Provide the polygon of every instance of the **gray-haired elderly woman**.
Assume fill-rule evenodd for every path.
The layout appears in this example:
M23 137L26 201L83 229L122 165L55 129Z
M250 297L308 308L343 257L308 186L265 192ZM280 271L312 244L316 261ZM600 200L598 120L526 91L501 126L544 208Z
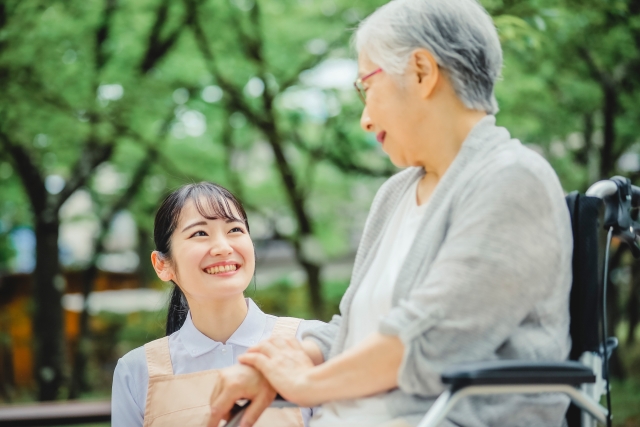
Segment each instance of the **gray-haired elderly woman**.
M439 373L447 366L458 362L504 359L560 361L566 359L570 347L568 301L571 278L572 240L569 217L559 179L547 162L495 124L496 102L493 89L503 64L500 42L491 18L476 0L393 0L362 21L355 36L359 65L358 90L366 103L360 123L365 131L373 132L394 164L406 169L391 178L377 191L355 261L351 283L340 305L341 314L325 326L307 333L304 342L271 341L260 345L238 359L245 365L225 372L212 398L211 426L216 424L238 398L254 399L242 422L250 426L276 393L302 406L322 405L311 420L311 427L416 425L442 390ZM470 398L457 405L444 426L560 426L569 400L553 394ZM255 376L258 370L270 385Z

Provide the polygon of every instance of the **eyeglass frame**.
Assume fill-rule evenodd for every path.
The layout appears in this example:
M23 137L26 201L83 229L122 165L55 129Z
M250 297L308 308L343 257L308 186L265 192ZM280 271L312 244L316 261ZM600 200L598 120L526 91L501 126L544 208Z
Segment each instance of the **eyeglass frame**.
M363 82L374 75L379 73L383 71L383 68L379 68L374 71L364 76L359 78L353 83L357 93L362 102L366 105L366 93L365 89L363 85Z

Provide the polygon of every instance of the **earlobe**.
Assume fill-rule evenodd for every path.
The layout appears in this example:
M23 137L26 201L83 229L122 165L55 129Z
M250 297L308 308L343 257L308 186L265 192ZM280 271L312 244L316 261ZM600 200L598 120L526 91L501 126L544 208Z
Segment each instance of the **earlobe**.
M155 271L159 279L166 282L174 280L174 276L173 271L169 263L166 259L161 253L157 251L153 251L151 255L151 261Z

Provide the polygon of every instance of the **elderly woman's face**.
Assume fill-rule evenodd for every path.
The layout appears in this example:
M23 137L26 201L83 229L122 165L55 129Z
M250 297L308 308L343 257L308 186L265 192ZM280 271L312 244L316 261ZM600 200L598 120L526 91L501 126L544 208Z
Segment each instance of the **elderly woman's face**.
M366 92L366 104L361 117L361 126L365 131L375 133L377 141L382 144L383 150L390 156L390 160L398 167L417 166L416 160L419 149L419 142L415 124L421 119L419 98L413 89L410 79L405 78L395 79L383 71L375 74L368 78L363 82ZM373 72L381 67L371 61L366 54L362 53L359 56L359 73L361 77Z

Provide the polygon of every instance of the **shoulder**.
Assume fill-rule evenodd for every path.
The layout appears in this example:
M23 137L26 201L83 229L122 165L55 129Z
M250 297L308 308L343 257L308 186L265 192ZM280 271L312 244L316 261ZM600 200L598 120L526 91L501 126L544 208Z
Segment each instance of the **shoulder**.
M481 172L473 175L472 181L476 184L472 186L482 194L490 197L491 193L497 194L498 190L510 189L519 190L513 193L526 197L540 197L564 200L564 193L558 177L548 161L539 154L521 144L518 140L512 139L496 147L485 155L481 165Z
M134 377L138 377L143 374L147 376L147 365L145 351L144 347L142 346L130 351L123 356L118 361L114 375L122 374L123 375L130 375Z

